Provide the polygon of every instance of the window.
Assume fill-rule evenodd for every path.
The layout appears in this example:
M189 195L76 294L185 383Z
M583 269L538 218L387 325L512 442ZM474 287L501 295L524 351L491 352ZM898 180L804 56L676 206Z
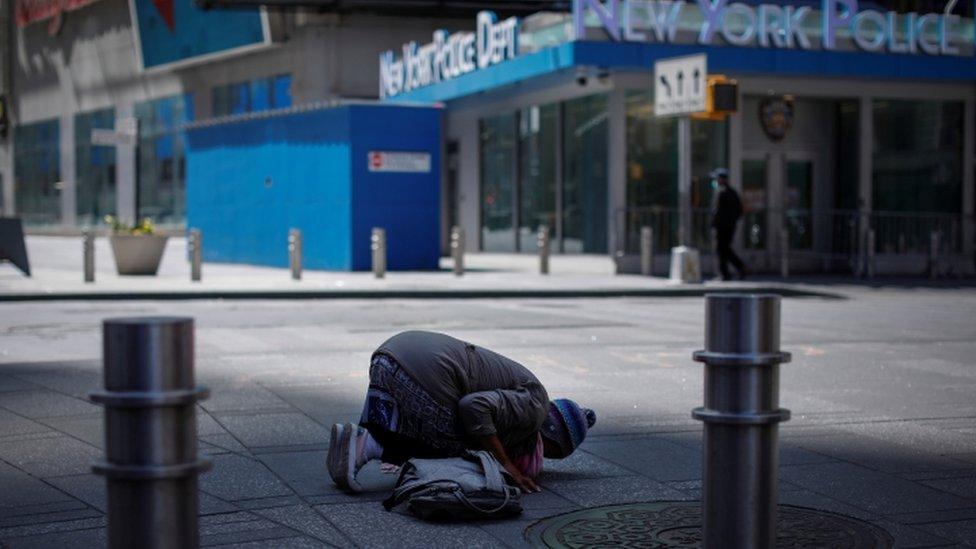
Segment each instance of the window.
M516 118L515 113L508 113L481 120L480 133L481 155L481 200L482 250L492 252L510 252L516 250L515 218L515 160L516 156L515 127Z
M292 106L291 89L291 75L279 75L277 76L223 85L212 88L212 116L216 117L262 111L271 109L286 108Z
M193 120L193 97L189 94L168 97L136 104L135 113L139 121L138 162L138 217L151 217L158 225L181 225L185 218L185 165L184 146L181 125Z
M14 176L15 214L23 219L25 224L34 225L56 224L60 222L61 216L59 185L60 177L60 125L57 119L15 126L14 135L16 153L14 165Z
M607 249L608 210L607 165L607 96L602 93L568 101L564 104L563 159L563 250L572 253L606 253Z
M555 238L556 224L556 195L557 183L556 179L558 138L557 133L558 103L542 106L534 106L521 111L519 119L519 247L522 252L533 253L537 252L536 235L540 226L548 226L551 236Z
M91 141L92 128L113 129L115 117L114 109L109 108L75 115L75 158L76 180L76 202L77 224L84 226L93 226L102 223L103 216L116 214L116 147L93 145Z

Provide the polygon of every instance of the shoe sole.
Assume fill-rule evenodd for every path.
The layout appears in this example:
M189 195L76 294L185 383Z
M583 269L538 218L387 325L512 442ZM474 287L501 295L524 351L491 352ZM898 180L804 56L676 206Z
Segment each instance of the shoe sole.
M355 478L355 469L349 465L355 463L356 441L356 427L351 424L336 424L332 425L331 440L328 457L327 466L330 475L334 483L341 489L348 492L361 492L361 487Z

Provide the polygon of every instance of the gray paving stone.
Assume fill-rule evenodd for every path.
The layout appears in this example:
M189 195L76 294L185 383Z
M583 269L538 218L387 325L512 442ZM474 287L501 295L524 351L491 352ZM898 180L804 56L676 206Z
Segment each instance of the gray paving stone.
M976 476L968 476L970 477L939 479L941 480L929 480L921 481L924 485L965 498L976 504Z
M249 455L250 451L245 447L231 434L215 434L197 437L201 440L213 446L235 454Z
M90 473L79 475L52 477L45 480L65 492L102 512L107 512L107 490L105 478Z
M63 436L13 442L0 440L0 458L30 474L41 478L85 473L90 470L91 463L102 456L102 452L96 448L77 440Z
M79 439L97 448L104 448L104 419L100 416L96 417L69 418L50 418L42 420L44 424L57 431Z
M0 392L22 391L26 391L34 389L38 389L38 387L29 383L12 376L0 374Z
M579 449L565 459L548 459L544 460L542 479L566 479L599 478L617 476L628 476L634 473L581 449Z
M19 379L29 382L35 385L87 401L88 392L103 387L103 379L100 361L82 361L66 362L56 363L46 363L42 365L34 364L28 369L20 371L17 375Z
M266 465L282 479L299 495L322 495L334 493L335 488L327 472L326 465L327 451L306 451L304 452L295 452L262 454L256 457Z
M261 549L265 548L272 549L315 549L333 547L308 537L292 537L290 538L275 538L270 540L266 540L243 542L234 542L223 545L211 545L211 547L223 547L239 549Z
M224 500L229 501L291 495L292 491L275 477L264 465L255 460L236 455L222 455L213 457L213 469L200 477L200 488L210 494Z
M302 504L292 506L258 510L254 513L270 520L295 530L324 543L336 546L345 546L350 544L350 540L322 515L307 505Z
M62 494L66 499L42 503L11 507L4 507L0 502L0 506L3 510L3 516L9 519L19 519L32 516L43 516L56 513L74 511L88 508L88 506L82 502ZM9 501L13 502L14 498Z
M617 477L605 479L591 479L567 481L556 481L544 484L545 488L572 502L584 507L636 502L683 500L690 499L683 493L668 487L660 482L639 476Z
M234 502L235 506L240 509L249 510L270 509L268 508L285 507L300 504L301 500L298 496L280 496L278 497L262 498L247 500L239 500Z
M250 415L217 415L218 422L248 448L260 447L304 445L320 445L328 442L328 431L301 413L270 413Z
M234 386L216 385L210 385L211 394L208 399L198 404L211 413L237 411L246 411L250 412L258 410L273 411L294 411L287 403L270 391L255 385Z
M937 522L917 525L916 528L923 530L941 538L969 546L976 544L976 520L964 520L958 521Z
M857 463L876 470L887 472L923 471L958 468L958 462L938 454L938 448L923 449L895 442L896 438L884 440L862 434L856 435L839 434L831 437L793 438L789 440L789 444L820 454Z
M581 446L587 453L594 454L623 468L649 477L661 481L697 479L701 477L701 452L676 444L655 436L649 436L631 441L584 442Z
M30 434L49 433L53 432L50 428L40 423L13 413L6 410L0 409L0 440L6 437L17 435Z
M104 527L106 524L106 519L103 515L99 517L87 518L79 519L9 527L0 529L0 540L6 540L14 538L40 535L59 532L67 532Z
M206 411L198 405L196 414L197 422L197 432L198 436L219 435L226 434L226 430Z
M103 547L107 546L107 534L105 528L94 528L92 529L78 530L66 532L59 532L9 539L0 539L10 549L68 549Z
M6 512L0 519L0 528L57 522L61 522L75 520L93 518L101 516L101 512L88 508L78 508L76 509L42 513L37 512L15 516L7 516Z
M18 515L17 508L28 508L24 511L33 510L40 512L45 512L44 505L73 501L71 497L40 480L29 475L5 463L0 462L0 508L4 516Z
M832 498L878 514L894 514L915 511L926 511L945 510L972 506L972 502L898 477L849 463L828 463L785 467L781 468L781 478L812 491L828 495Z
M101 408L83 399L43 390L0 393L0 407L29 418L33 419L62 416L97 415L101 413Z
M314 507L342 532L362 546L370 547L427 548L434 547L504 547L499 540L476 526L422 522L411 516L395 512L387 512L377 502L368 503L324 505Z

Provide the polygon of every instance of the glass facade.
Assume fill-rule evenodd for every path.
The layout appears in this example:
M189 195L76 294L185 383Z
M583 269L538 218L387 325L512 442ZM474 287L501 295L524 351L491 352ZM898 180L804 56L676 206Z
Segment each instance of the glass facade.
M607 121L607 96L600 94L572 100L564 104L563 142L564 150L563 160L562 241L562 250L571 253L607 253L608 210L607 155L608 134Z
M558 103L542 106L535 106L519 111L519 248L521 252L534 253L537 247L535 241L539 227L544 225L550 228L550 234L554 236L555 228L557 181L557 163L558 131L557 122L559 111Z
M595 95L565 102L534 106L482 119L480 129L481 171L481 247L482 251L536 253L536 232L543 225L549 227L554 250L580 253L605 253L607 249L607 103L606 95Z
M184 146L181 125L193 120L193 106L192 95L185 94L135 104L135 114L139 121L138 155L137 212L138 217L150 217L159 225L178 225L183 223L185 218L185 167Z
M211 89L212 116L216 117L290 107L292 103L291 88L291 75L288 74L216 86Z
M873 107L874 133L873 162L873 209L877 211L961 213L962 200L963 102L875 100Z
M483 251L494 252L510 252L516 250L515 216L516 178L515 168L516 150L515 130L516 120L515 112L482 119L480 130L481 158L481 246Z
M57 119L16 126L13 133L16 152L14 166L15 213L30 225L43 225L60 223L61 212L59 186L60 178L60 123Z
M114 129L115 114L114 109L109 108L75 115L74 123L76 186L76 203L77 223L81 226L94 226L102 223L103 216L116 214L116 146L93 145L91 141L91 132L93 128Z

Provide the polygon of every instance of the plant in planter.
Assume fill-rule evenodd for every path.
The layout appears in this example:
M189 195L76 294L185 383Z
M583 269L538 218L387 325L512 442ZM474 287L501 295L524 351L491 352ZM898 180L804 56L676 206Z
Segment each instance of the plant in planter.
M150 218L143 218L135 225L130 225L112 216L106 216L105 221L111 228L110 242L112 248L118 274L123 275L155 275L158 270L168 237L155 234L155 228Z

